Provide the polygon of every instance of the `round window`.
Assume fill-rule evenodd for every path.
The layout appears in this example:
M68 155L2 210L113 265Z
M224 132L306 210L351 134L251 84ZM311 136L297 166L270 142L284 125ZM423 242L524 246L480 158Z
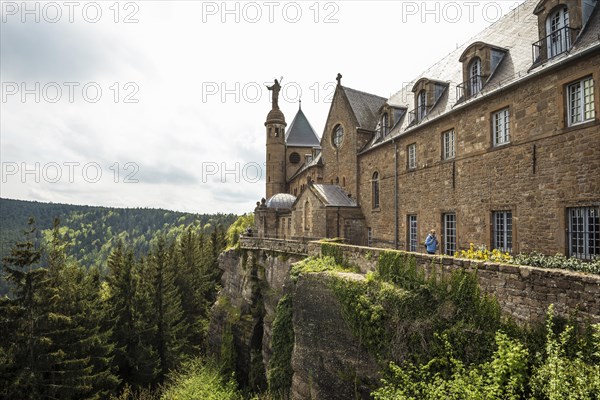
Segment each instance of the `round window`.
M301 158L299 154L296 152L294 152L290 154L289 158L289 162L292 164L296 164L300 162Z
M341 125L337 125L334 129L333 138L332 137L333 144L336 148L340 146L343 140L344 132L343 128Z

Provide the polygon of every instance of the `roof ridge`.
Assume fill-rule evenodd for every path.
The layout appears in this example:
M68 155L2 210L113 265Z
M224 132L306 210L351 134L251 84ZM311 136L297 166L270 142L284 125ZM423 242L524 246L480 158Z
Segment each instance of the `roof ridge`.
M343 89L351 90L357 93L364 94L370 96L379 98L385 100L387 100L387 98L382 96L377 95L359 90L347 87L348 86L342 86Z

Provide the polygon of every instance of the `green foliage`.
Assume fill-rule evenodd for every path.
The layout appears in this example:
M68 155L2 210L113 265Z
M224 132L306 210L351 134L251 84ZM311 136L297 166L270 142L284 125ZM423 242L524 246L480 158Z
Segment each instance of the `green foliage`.
M335 258L331 256L324 256L320 257L308 257L292 265L290 274L293 280L295 281L303 274L326 272L360 272L357 268L342 265L337 263Z
M568 258L563 255L559 254L552 256L545 255L534 252L529 254L521 254L515 257L515 261L517 264L543 268L558 269L565 269L574 271L591 273L596 274L600 274L600 259L591 262L587 261L583 261L573 257Z
M433 359L424 365L416 366L407 362L402 367L390 362L388 378L383 380L383 387L371 393L376 400L393 399L413 399L436 400L440 399L481 400L503 399L516 400L523 398L526 383L524 378L527 371L527 363L528 351L519 343L512 340L506 335L500 332L496 334L496 349L490 361L475 367L467 368L463 362L455 357L451 346L445 338L445 354ZM445 367L440 372L440 366Z
M159 236L164 235L171 241L184 232L187 226L191 225L208 235L219 229L224 230L238 217L232 214L219 214L213 215L184 213L155 209L124 209L56 204L4 199L0 200L0 258L7 256L10 248L18 241L29 217L34 217L38 228L33 239L50 238L54 219L58 218L63 222L59 232L69 244L68 255L75 257L79 263L85 267L95 266L100 268L104 266L113 248L118 241L122 241L132 248L135 258L139 258L148 253L152 244ZM6 282L0 277L0 296L8 292Z
M409 358L422 361L428 360L443 352L444 348L437 334L443 334L451 344L460 350L459 358L469 363L482 360L490 354L496 330L500 325L500 313L498 304L492 299L481 295L475 275L464 271L456 271L447 280L426 279L423 273L417 268L413 257L396 252L382 252L376 272L367 276L366 280L354 280L332 275L331 287L341 303L344 316L353 333L366 348L380 360L392 360L400 362Z
M109 340L109 332L101 327L101 309L99 301L99 286L96 271L87 272L65 255L66 246L56 220L50 242L46 248L38 249L32 239L36 230L31 220L24 242L17 243L5 261L7 281L12 284L11 297L0 300L0 322L3 334L0 340L0 354L4 360L0 369L0 398L59 398L63 399L102 398L112 391L119 382L111 370L112 353L113 347Z
M270 360L267 374L269 390L274 399L288 399L289 397L292 380L293 371L291 365L291 361L294 344L293 315L293 301L292 297L288 295L284 295L280 300L277 306L275 319L273 320L272 343L271 347L273 353Z
M518 340L498 330L495 340L496 348L489 361L467 366L455 356L453 348L445 337L445 353L419 365L406 361L400 366L391 362L387 378L382 380L383 386L371 394L376 400L393 399L420 399L503 400L533 399L537 400L582 399L597 399L600 395L600 358L592 362L586 362L580 353L569 358L567 347L573 333L573 327L568 324L560 334L555 333L553 310L551 305L547 317L545 353L537 355L535 359L530 358L528 349ZM596 331L592 344L596 349L600 351L600 325L595 326Z
M177 372L173 372L169 377L169 382L164 391L161 397L162 400L242 400L242 396L238 390L234 378L225 379L221 376L219 368L213 362L206 362L200 359L194 359L184 363Z
M226 236L227 242L227 246L231 248L237 247L239 240L240 235L246 232L247 228L252 228L254 224L254 213L248 213L237 218L237 220L230 225L227 231Z
M596 274L600 274L600 258L593 261L586 261L573 257L567 257L561 254L557 254L553 256L545 255L540 253L534 252L527 254L520 254L514 257L508 253L500 251L496 249L489 251L484 244L476 248L472 242L468 250L462 250L455 253L455 257L481 261L486 261L537 267L541 268L556 269L561 269Z
M346 261L343 254L343 248L333 243L330 243L325 241L321 241L321 255L324 257L333 257L336 264L341 265L346 265Z

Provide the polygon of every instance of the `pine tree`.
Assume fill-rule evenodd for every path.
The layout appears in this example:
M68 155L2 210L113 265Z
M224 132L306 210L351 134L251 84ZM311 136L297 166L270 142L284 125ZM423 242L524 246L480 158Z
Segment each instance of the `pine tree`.
M0 303L0 320L2 324L2 339L3 354L6 364L1 367L0 374L1 391L2 397L9 399L36 399L48 397L52 394L53 386L48 374L58 357L51 349L52 341L50 333L56 320L63 320L61 315L50 315L53 299L48 292L48 270L40 267L41 252L34 242L36 231L35 222L31 217L23 241L15 244L10 253L4 260L5 277L11 286L11 297L2 299Z
M49 291L56 301L51 301L52 307L51 312L55 315L61 315L65 317L57 320L55 329L51 334L53 350L60 360L53 367L52 372L54 388L54 397L63 399L78 398L102 398L112 392L118 383L110 368L114 346L110 341L110 332L102 328L102 311L100 305L100 294L99 277L96 270L88 273L71 258L67 257L67 245L59 231L59 221L55 220L47 253Z
M182 307L187 327L186 337L189 345L184 351L187 355L205 351L205 343L208 326L208 313L210 305L207 300L209 291L214 289L211 275L207 275L207 265L205 261L203 248L204 240L203 234L197 234L190 225L180 237L178 250L175 256L178 264L176 282L182 296Z
M155 328L155 337L154 344L159 360L159 379L162 380L170 370L178 366L183 357L183 352L187 340L185 336L187 328L183 313L180 291L176 285L177 267L175 256L175 242L167 245L165 237L160 236L148 259L145 264L145 271L143 275L144 287L152 301L152 323Z
M120 240L113 250L107 262L108 274L106 278L107 286L107 296L106 300L107 316L113 334L112 338L116 346L114 364L117 368L118 374L125 384L129 384L135 387L143 387L153 384L156 376L158 363L157 355L147 343L149 334L153 334L148 326L147 319L150 307L149 300L144 298L137 292L140 279L137 266L134 261L132 251L124 249L124 245Z

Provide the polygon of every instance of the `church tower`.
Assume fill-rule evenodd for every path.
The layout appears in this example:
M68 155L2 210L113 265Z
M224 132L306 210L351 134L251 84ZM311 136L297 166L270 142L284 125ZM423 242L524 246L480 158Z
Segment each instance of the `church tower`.
M286 164L286 155L285 132L286 124L284 115L279 108L278 103L278 95L281 87L276 78L274 84L268 88L272 93L272 108L267 116L265 124L267 137L266 142L266 199L271 198L274 194L286 192L285 188L286 180L285 174Z

